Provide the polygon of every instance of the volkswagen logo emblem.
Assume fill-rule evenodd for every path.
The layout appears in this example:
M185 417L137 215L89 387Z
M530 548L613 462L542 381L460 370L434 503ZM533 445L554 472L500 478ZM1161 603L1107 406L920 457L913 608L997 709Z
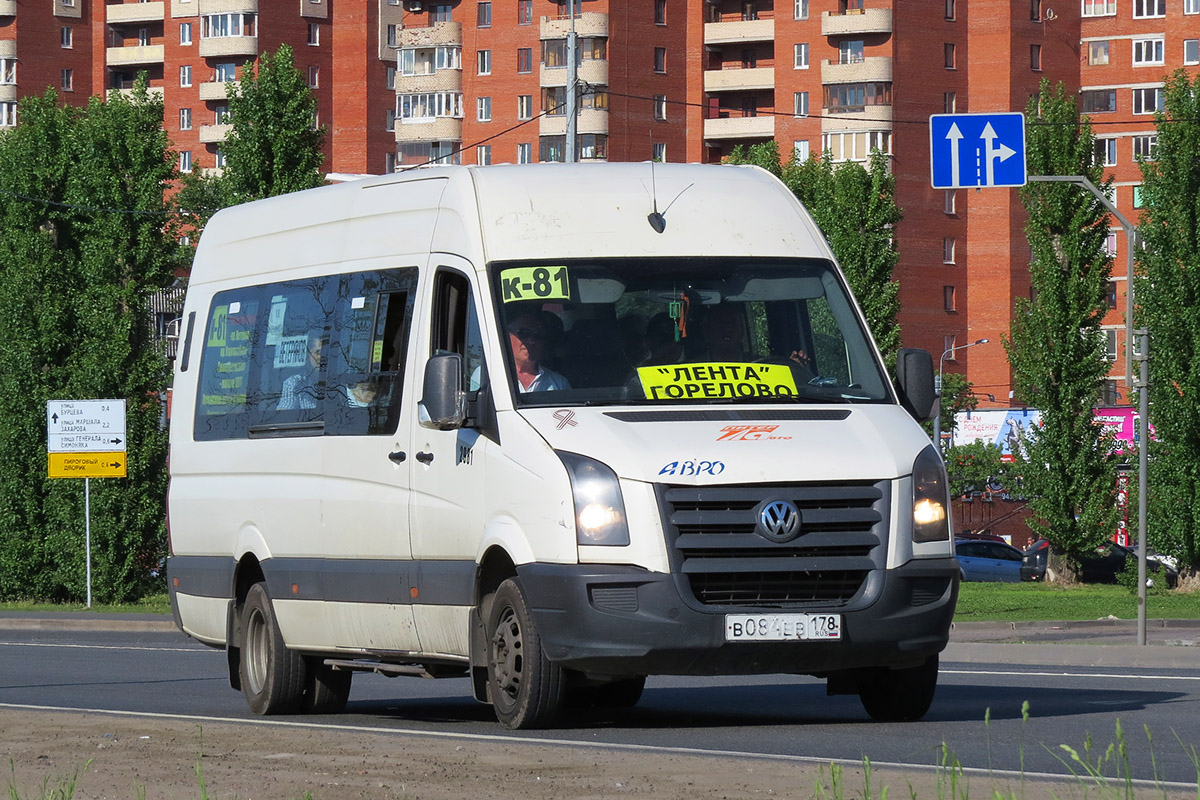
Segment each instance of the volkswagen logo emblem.
M759 513L758 525L760 534L771 541L780 542L787 542L799 536L801 517L800 512L793 503L783 500L775 500L763 506Z

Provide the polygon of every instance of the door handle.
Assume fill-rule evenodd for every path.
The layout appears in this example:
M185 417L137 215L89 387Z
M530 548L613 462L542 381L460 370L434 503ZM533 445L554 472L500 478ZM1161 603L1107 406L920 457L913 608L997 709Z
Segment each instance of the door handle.
M388 454L388 458L394 462L398 464L404 462L406 459L406 453L403 451L396 451Z
M434 453L420 451L415 455L416 460L427 465L431 463L434 457Z

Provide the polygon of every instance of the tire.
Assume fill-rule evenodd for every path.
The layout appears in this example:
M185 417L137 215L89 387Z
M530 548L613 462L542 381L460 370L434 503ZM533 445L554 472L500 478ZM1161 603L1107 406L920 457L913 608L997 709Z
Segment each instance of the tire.
M351 688L353 672L346 670L336 670L323 663L323 659L316 657L305 658L305 670L306 676L303 703L303 712L309 714L337 714L343 711L347 703Z
M495 593L488 616L488 683L494 711L499 721L510 729L549 727L557 718L564 704L566 689L566 682L561 668L547 659L542 647L537 627L529 612L523 591L517 579L508 579L502 583Z
M904 669L876 669L860 683L859 694L863 707L874 720L887 722L912 721L921 719L929 709L936 689L938 670L938 655L933 655L920 666Z
M239 670L243 692L253 713L261 715L293 713L299 710L305 687L305 665L302 656L286 648L264 583L257 583L250 588L242 608L242 638Z

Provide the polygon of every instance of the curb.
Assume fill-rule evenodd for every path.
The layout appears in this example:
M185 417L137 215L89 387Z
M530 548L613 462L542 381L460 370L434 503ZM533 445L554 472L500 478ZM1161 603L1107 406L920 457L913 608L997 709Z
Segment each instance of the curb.
M113 619L90 616L82 618L28 617L0 617L0 630L22 630L116 632L152 632L157 633L180 632L170 616L165 616L161 619Z

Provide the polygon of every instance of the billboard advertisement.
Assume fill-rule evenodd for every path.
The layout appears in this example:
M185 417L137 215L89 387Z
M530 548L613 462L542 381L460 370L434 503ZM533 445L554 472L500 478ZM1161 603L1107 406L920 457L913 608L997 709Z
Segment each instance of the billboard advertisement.
M955 418L956 424L952 444L958 446L981 441L1000 448L1002 460L1007 462L1014 461L1021 453L1020 442L1035 435L1040 426L1041 412L1035 409L987 409L958 413ZM1136 451L1139 414L1135 408L1126 407L1093 408L1095 419L1113 435L1114 443L1112 452L1117 455ZM1149 431L1153 439L1153 425Z

